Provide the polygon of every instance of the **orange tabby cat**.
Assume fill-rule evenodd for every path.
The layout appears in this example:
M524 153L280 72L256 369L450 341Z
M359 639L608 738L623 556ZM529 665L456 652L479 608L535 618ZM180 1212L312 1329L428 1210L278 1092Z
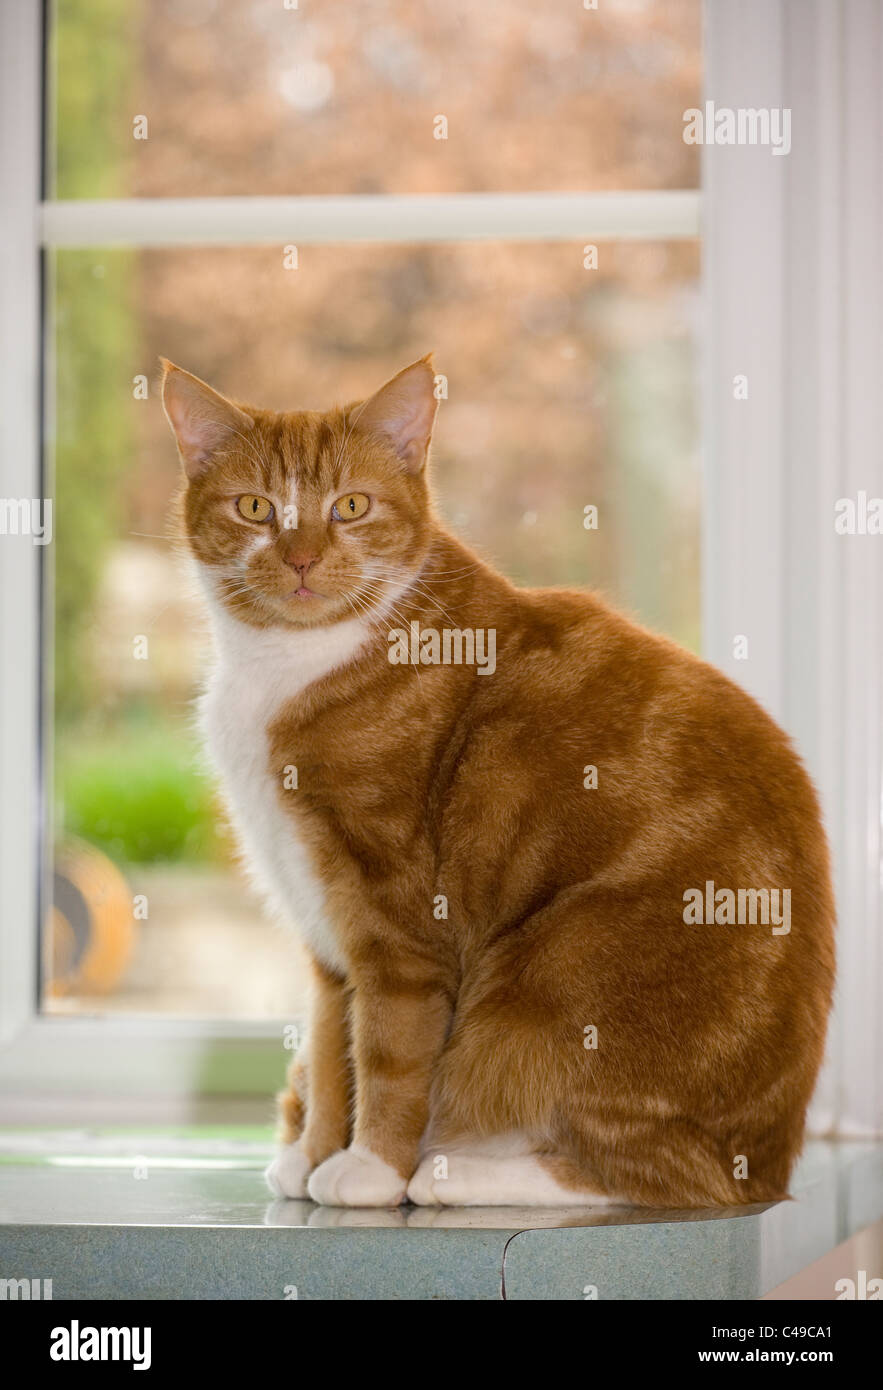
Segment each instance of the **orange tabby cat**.
M681 1208L764 1201L785 1195L822 1053L833 981L833 904L827 852L814 791L786 737L747 694L693 655L635 625L586 592L517 589L444 530L430 502L426 463L436 407L431 360L420 359L363 402L324 412L275 413L233 403L166 361L163 398L187 476L182 514L209 608L216 656L201 710L206 736L251 873L274 909L300 930L316 966L311 1034L281 1099L285 1146L267 1174L274 1191L332 1205L637 1203Z

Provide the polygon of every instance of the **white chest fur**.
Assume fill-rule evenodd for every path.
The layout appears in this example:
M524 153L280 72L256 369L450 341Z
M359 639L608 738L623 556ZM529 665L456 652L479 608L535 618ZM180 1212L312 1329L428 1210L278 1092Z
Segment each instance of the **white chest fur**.
M351 660L370 635L370 629L356 618L326 628L261 630L241 624L212 599L209 604L215 647L215 661L200 706L202 728L208 752L221 778L223 791L249 874L274 913L297 930L318 958L329 967L342 971L345 963L325 911L325 895L294 819L282 803L282 769L270 769L267 728L278 711L313 682Z

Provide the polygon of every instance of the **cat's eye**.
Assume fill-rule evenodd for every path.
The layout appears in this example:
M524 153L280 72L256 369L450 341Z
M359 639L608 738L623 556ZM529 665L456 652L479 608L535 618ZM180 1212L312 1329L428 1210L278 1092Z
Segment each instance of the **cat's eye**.
M254 495L243 495L237 499L237 509L242 516L250 521L261 522L270 520L273 515L273 506L266 498Z
M367 495L360 493L351 493L339 497L334 504L332 510L332 517L339 521L346 521L362 517L368 510L371 501Z

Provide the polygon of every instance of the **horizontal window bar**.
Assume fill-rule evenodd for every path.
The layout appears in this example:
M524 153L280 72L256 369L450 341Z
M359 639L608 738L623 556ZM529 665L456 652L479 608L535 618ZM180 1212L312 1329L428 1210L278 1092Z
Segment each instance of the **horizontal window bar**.
M420 243L499 239L513 241L695 238L700 230L700 194L696 190L638 192L325 196L279 197L164 198L46 202L41 206L39 232L42 244L49 247L142 246L341 243L346 242Z

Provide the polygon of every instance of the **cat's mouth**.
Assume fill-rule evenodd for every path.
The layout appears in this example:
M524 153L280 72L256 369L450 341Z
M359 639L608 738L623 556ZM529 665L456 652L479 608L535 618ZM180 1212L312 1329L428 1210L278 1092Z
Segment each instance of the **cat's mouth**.
M328 596L305 585L302 585L285 596L290 601L302 602L317 599L326 599Z

